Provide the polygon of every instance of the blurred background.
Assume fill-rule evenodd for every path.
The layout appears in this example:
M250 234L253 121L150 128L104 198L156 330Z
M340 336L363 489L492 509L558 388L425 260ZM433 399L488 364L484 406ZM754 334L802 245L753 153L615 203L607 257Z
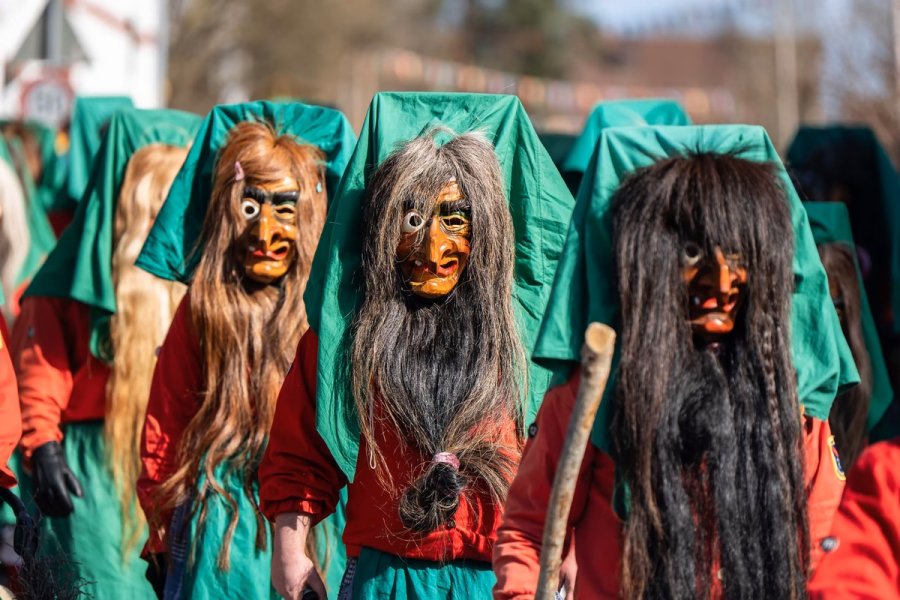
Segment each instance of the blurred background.
M0 116L33 118L64 127L75 95L129 95L139 107L169 106L204 113L214 104L260 98L290 97L341 108L358 128L372 94L378 90L459 90L518 94L540 131L578 132L591 108L600 100L664 96L681 101L695 122L742 122L763 124L782 149L799 124L841 121L870 124L896 159L900 153L899 0L463 0L0 0Z

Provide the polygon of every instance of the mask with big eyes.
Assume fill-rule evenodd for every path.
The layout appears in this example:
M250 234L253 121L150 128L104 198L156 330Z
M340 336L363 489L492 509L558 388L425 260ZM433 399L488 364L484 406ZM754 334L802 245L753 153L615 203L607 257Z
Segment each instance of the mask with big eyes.
M717 343L724 336L732 332L745 292L748 275L740 255L726 254L717 245L711 255L700 246L692 242L688 242L682 247L681 260L683 280L687 287L688 299L688 319L693 331L695 341L701 344Z
M421 298L436 299L448 295L456 286L466 266L470 252L471 229L469 204L461 192L454 177L441 189L431 215L423 215L414 209L407 210L402 217L401 236L396 252L396 257L400 271L411 292Z
M240 208L240 213L246 225L241 244L245 276L260 284L270 284L285 275L296 257L296 240L298 236L296 217L296 207L299 197L299 183L292 177L285 177L282 181L255 185L246 185L243 191Z

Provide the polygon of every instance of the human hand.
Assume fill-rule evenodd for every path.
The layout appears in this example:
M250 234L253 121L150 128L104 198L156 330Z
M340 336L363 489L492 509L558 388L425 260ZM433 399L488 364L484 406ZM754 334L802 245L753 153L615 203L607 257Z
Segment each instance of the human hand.
M31 460L34 474L35 488L35 501L43 514L53 517L65 517L72 513L74 509L70 493L80 498L83 494L81 486L79 482L68 466L63 449L57 441L51 441L39 447L33 452Z
M278 593L288 600L311 600L310 592L316 594L319 600L327 600L326 588L312 560L306 554L306 540L310 527L310 516L299 513L283 513L276 518L271 573L272 583Z

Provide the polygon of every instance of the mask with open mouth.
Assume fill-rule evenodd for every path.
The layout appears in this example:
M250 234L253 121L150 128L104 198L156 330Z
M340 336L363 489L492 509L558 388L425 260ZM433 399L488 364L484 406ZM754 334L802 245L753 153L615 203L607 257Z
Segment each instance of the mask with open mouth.
M734 329L737 315L741 305L748 278L747 269L743 266L739 255L727 254L719 247L715 247L711 256L695 243L687 243L682 251L682 274L688 289L688 318L694 334L695 342L705 345L718 342L722 337L731 333Z
M402 217L401 236L396 255L401 273L411 292L419 297L431 299L441 298L451 293L458 283L467 263L470 252L471 225L468 201L461 192L456 179L452 177L440 192L431 215L423 215L414 209L407 210Z
M278 181L245 186L241 201L240 214L246 220L247 228L244 233L243 256L244 272L249 279L265 285L274 282L285 275L296 256L296 241L298 236L296 206L300 194L298 181L289 175Z

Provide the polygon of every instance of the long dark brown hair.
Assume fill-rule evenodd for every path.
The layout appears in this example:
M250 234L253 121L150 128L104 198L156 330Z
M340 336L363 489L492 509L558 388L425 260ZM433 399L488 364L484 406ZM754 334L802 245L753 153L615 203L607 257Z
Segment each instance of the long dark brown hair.
M871 360L863 336L861 318L861 299L856 266L853 255L848 248L840 244L823 244L818 247L819 254L828 276L830 285L835 287L843 301L843 316L841 324L844 335L849 345L860 376L860 384L835 398L829 420L843 467L848 471L867 443L867 420L873 381Z
M792 275L793 237L787 201L773 165L748 161L729 155L704 153L661 160L632 174L614 196L614 250L621 309L621 359L618 367L613 435L619 465L630 492L630 508L624 527L622 593L624 598L710 598L714 565L721 566L723 598L804 598L809 549L800 414L789 336ZM688 295L680 261L687 243L696 244L711 257L716 246L740 256L749 276L734 331L719 347L695 347L688 319Z
M207 500L216 493L226 501L232 515L219 556L219 568L229 567L230 542L238 522L237 502L215 474L217 466L224 465L223 479L234 474L242 478L245 496L256 506L252 486L256 479L256 469L269 432L277 395L293 357L300 336L308 326L302 296L309 274L312 257L324 223L326 208L323 153L316 147L299 143L290 135L279 135L270 124L244 121L233 128L217 162L211 198L202 229L202 255L189 289L189 301L201 350L206 382L199 410L186 428L178 450L178 470L160 487L160 512L172 509L195 495L193 510L199 512L198 526L202 527L207 513ZM247 225L239 210L244 187L282 181L286 175L294 177L301 185L297 209L298 235L295 260L278 284L261 285L246 279L237 247ZM257 507L257 547L265 549L267 536L265 521ZM239 161L247 179L235 181L235 162Z
M512 420L521 432L524 356L512 307L514 236L500 167L491 144L478 134L460 134L441 146L434 141L435 131L409 142L385 160L371 178L364 210L365 235L361 267L365 296L354 327L350 364L355 404L372 463L382 477L389 478L383 456L392 449L381 447L375 431L376 413L382 426L397 429L422 456L421 476L402 492L399 517L410 532L429 533L455 513L460 494L473 487L489 492L497 503L503 502L519 456L519 448L505 448L502 443L504 426ZM458 284L449 296L432 302L410 294L397 268L396 253L404 212L413 208L423 215L431 215L440 189L454 176L469 205L471 224L471 255ZM460 461L459 471L446 464L429 462L438 452L453 452Z

